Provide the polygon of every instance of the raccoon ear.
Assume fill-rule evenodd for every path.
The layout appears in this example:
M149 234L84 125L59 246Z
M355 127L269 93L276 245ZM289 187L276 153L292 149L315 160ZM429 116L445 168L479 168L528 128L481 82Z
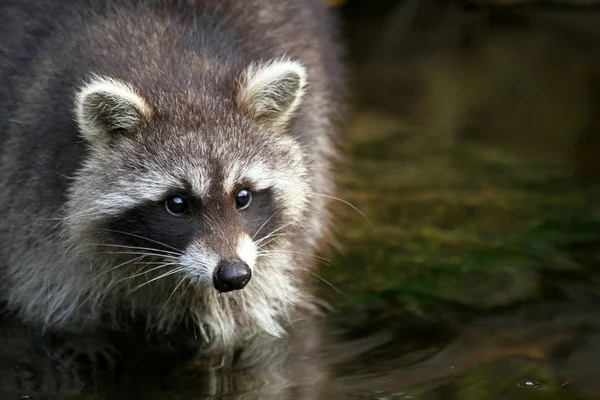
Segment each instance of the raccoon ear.
M236 98L238 106L252 117L268 124L283 125L287 124L301 103L305 90L307 75L305 67L298 61L283 59L278 59L262 64L252 64L246 68L241 77Z
M142 97L129 86L115 79L99 77L94 77L91 81L82 87L76 95L74 111L77 123L82 134L90 142L104 141L110 139L110 134L121 130L130 131L151 118L152 114L152 109Z

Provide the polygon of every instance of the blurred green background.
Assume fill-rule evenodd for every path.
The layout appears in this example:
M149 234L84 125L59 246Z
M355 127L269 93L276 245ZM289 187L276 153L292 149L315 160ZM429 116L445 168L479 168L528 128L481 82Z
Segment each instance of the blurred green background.
M595 334L600 318L596 311L600 295L600 79L600 14L591 2L536 3L524 2L372 1L350 0L337 7L343 18L353 90L353 112L344 149L346 159L339 169L339 197L354 204L371 222L343 204L335 204L335 225L339 248L325 254L331 261L320 267L319 292L335 307L330 322L352 336L385 328L395 331L396 356L420 349L459 344L459 350L440 364L465 366L440 376L471 372L451 384L459 399L501 398L501 385L477 380L503 375L512 370L515 376L543 374L545 382L555 380L559 389L568 381L561 366L570 365L569 374L592 374L600 369L593 361L569 361ZM488 342L464 341L464 334L482 319L488 321L481 333ZM600 386L585 387L580 381L575 391L600 397ZM559 391L561 397L547 391L529 398L570 398L574 392ZM559 331L564 338L546 343L539 338ZM568 354L559 353L567 337L576 343ZM430 364L424 363L421 376L437 376ZM427 397L428 389L417 398L449 398L453 396ZM486 390L496 390L497 397L485 395ZM581 337L583 328L595 333ZM506 392L507 398L525 398ZM534 369L536 374L519 374ZM510 337L508 344L498 338Z

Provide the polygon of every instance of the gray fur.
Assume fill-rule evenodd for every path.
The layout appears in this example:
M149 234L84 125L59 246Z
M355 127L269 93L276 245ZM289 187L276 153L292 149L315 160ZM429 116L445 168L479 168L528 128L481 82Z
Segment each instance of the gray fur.
M314 309L308 277L314 263L313 255L328 230L327 197L332 191L330 166L339 125L344 88L338 50L334 42L331 19L321 0L222 0L172 1L20 0L3 6L0 23L0 179L3 214L0 220L0 300L27 323L53 330L92 330L105 318L114 323L120 310L146 317L149 328L168 330L182 323L194 323L212 348L224 348L263 332L282 336L286 322ZM210 227L194 233L190 245L178 253L152 258L165 262L176 260L172 268L149 271L149 264L135 264L133 254L117 254L123 238L105 228L108 221L141 204L158 201L181 182L188 182L190 192L203 200L202 212ZM215 258L232 255L242 235L254 236L243 216L227 203L233 186L248 179L257 187L272 189L277 212L272 215L280 234L262 243L269 252L259 253L250 282L243 290L221 295L205 281ZM267 66L281 59L293 60L305 69L307 84L287 76L268 99L269 112L279 123L267 124L236 97L248 78L248 68ZM95 75L127 86L149 107L141 109L104 94L78 113L83 91ZM158 279L134 291L138 286L181 266L180 272ZM194 259L195 270L186 269L181 252ZM113 129L126 129L120 134L110 134Z

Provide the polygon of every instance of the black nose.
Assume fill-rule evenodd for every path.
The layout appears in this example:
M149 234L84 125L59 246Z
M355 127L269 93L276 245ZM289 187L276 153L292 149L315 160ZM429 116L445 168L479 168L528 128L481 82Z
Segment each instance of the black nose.
M223 260L219 262L215 271L213 281L216 289L221 292L227 292L244 288L251 278L252 273L248 265L243 261L236 259L230 260Z

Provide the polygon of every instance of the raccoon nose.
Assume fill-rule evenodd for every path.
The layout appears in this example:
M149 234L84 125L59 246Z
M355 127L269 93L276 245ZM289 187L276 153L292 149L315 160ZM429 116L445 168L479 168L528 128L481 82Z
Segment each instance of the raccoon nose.
M215 271L213 281L215 288L220 292L227 292L244 288L251 278L252 273L248 265L243 261L236 259L230 260L223 260L219 262Z

